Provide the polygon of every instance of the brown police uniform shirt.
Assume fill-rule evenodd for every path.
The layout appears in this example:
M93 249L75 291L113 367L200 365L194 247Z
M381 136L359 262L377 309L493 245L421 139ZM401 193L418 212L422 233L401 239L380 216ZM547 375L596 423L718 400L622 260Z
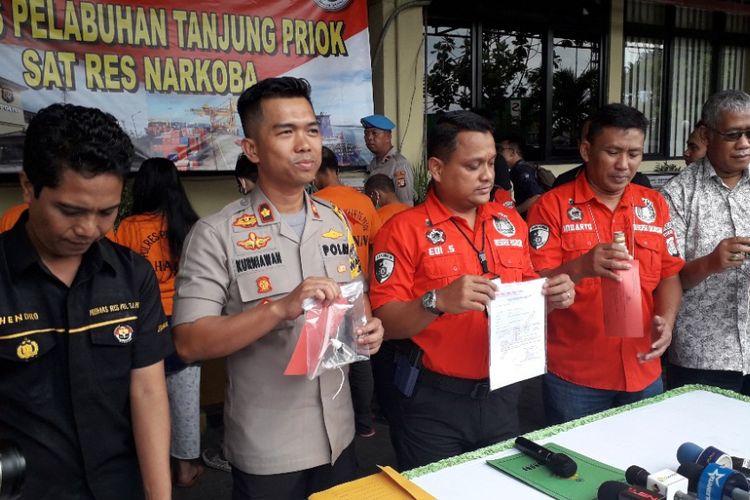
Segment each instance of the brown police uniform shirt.
M380 161L375 156L371 161L368 167L368 174L371 176L377 174L384 174L393 180L397 196L400 201L410 206L414 205L414 173L413 168L409 161L402 155L398 152L394 145Z
M268 301L278 300L293 290L305 277L328 276L342 283L362 278L353 238L343 214L332 209L330 204L305 195L306 217L304 231L301 238L284 220L259 187L246 196L228 205L218 213L202 219L194 226L185 243L176 285L173 321L175 325L191 322L206 316L234 315ZM260 339L229 356L227 364L229 381L225 406L225 452L230 463L246 473L265 475L291 472L333 463L354 438L354 422L348 378L334 400L341 383L341 373L337 370L325 372L311 382L305 376L287 376L283 373L295 347L304 317L300 316L295 321L284 321Z

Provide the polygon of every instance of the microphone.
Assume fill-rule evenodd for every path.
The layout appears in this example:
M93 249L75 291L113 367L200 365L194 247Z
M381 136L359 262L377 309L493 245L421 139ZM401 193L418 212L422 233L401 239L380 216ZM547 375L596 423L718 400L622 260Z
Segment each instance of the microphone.
M746 478L741 474L731 469L713 463L703 466L693 463L685 463L678 468L678 473L689 479L689 491L696 492L699 499L704 500L721 500L725 497L735 500L750 500L750 487Z
M629 484L644 487L652 491L657 491L668 500L680 500L691 497L686 493L689 489L689 480L681 475L669 469L664 469L654 473L650 473L646 470L638 466L634 465L628 468L625 475L626 479Z
M741 473L746 477L750 478L750 460L738 457L732 456L732 469L733 469Z
M716 463L722 466L729 468L733 467L732 457L717 448L710 446L704 449L692 442L685 442L677 449L677 459L680 464L693 463L697 463L704 466L710 463Z
M622 482L614 481L606 481L600 485L597 494L597 500L667 500L664 496L657 492L648 490L639 486L632 486Z
M577 472L577 465L575 461L567 455L563 453L557 453L527 439L520 436L515 439L514 446L521 451L545 464L550 470L554 474L564 478L572 477Z

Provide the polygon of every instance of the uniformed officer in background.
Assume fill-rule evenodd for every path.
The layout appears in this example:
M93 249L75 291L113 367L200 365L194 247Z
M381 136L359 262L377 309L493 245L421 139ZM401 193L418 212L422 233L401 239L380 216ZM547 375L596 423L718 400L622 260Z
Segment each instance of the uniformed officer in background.
M343 215L325 202L308 197L304 189L313 179L321 161L322 137L310 99L309 82L291 77L265 79L242 93L237 105L246 138L242 141L243 152L259 167L258 186L250 193L197 223L186 241L176 285L177 291L173 318L178 352L188 361L228 356L229 385L225 407L225 453L232 466L233 498L306 498L311 493L354 478L356 465L353 448L354 420L349 386L338 371L326 371L312 381L302 376L287 376L283 373L295 347L303 321L302 301L313 298L330 302L340 295L339 284L362 278L352 235ZM358 338L361 345L374 354L382 342L383 331L380 321L369 317Z
M145 497L164 499L172 497L169 464L170 426L163 360L173 349L155 277L149 262L129 250L102 237L112 229L120 203L124 177L129 173L134 146L113 116L96 109L56 103L39 111L29 124L26 134L21 185L28 209L11 229L0 237L0 434L17 442L26 458L27 469L22 498L27 500L134 499Z
M364 117L360 120L363 127L366 146L374 155L368 167L368 175L384 174L393 180L399 201L413 207L415 194L414 187L414 171L412 165L397 149L392 142L392 131L397 125L386 116L377 114Z

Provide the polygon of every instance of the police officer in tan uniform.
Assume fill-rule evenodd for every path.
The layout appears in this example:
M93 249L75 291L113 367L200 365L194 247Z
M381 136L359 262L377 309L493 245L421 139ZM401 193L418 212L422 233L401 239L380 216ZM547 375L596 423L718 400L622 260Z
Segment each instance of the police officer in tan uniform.
M305 498L312 493L354 478L356 467L353 449L354 419L348 382L339 371L327 371L312 381L303 376L285 376L283 372L294 350L303 320L302 302L310 297L330 302L340 295L339 284L362 278L353 239L344 217L329 204L310 198L303 189L314 177L321 160L322 136L309 98L310 86L305 80L287 77L264 80L244 92L237 103L244 130L243 151L259 168L258 186L247 196L226 206L222 211L197 222L186 241L176 285L177 292L173 317L176 343L180 355L189 361L227 356L229 383L225 408L225 451L233 473L233 498ZM357 334L360 345L375 354L382 341L383 329L379 320L368 317L368 321Z

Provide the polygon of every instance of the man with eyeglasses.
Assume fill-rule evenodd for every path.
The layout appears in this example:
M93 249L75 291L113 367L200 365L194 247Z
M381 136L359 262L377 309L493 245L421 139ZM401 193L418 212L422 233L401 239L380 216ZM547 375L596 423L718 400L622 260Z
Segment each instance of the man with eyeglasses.
M396 127L395 123L385 116L376 114L365 117L360 120L364 129L364 137L367 148L375 155L367 169L369 175L383 174L392 179L395 185L397 195L400 201L410 206L414 205L414 173L412 165L392 144L392 130Z
M750 336L748 332L748 294L750 290L750 266L746 261L750 247L750 179L748 175L750 160L750 94L737 90L725 90L712 95L703 106L701 119L707 144L707 153L705 158L690 165L664 187L664 194L669 204L680 253L685 257L686 264L679 275L685 292L674 330L674 339L669 352L668 387L674 387L694 383L712 385L750 395Z

